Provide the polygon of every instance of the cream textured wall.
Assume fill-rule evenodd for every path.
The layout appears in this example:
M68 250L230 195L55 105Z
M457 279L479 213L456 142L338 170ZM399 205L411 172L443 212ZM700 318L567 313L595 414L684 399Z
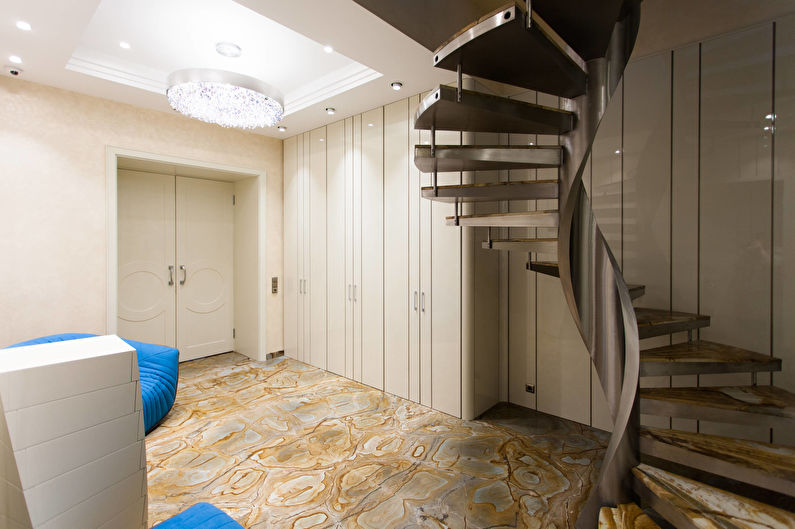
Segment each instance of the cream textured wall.
M225 129L172 114L149 110L14 79L1 78L0 89L0 251L0 347L36 336L68 331L104 333L106 324L106 145L151 153L267 171L267 277L282 276L282 141L255 134ZM267 351L282 350L282 294L272 295L267 289Z

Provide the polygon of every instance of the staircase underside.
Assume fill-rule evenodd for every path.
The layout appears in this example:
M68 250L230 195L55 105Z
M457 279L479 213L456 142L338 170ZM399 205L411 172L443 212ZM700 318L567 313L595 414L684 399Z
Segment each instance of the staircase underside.
M786 446L748 441L700 433L644 428L640 435L640 450L644 454L705 472L728 477L761 488L778 492L782 494L795 494L795 449Z
M698 341L691 343L682 343L645 350L640 353L641 363L640 376L658 376L681 375L781 371L781 359L730 346L706 341Z
M462 100L457 102L457 88L442 85L425 97L417 110L414 129L425 130L447 130L469 132L540 134L558 135L572 130L575 120L574 113L563 110L468 90L462 90Z
M480 146L436 145L435 150L435 156L431 154L432 150L430 145L417 145L415 149L415 166L423 173L442 172L512 170L542 168L555 168L561 166L562 148L558 146Z
M463 27L505 4L504 0L435 0L431 2L424 0L356 0L354 1L431 51L435 50ZM579 0L533 0L532 9L541 15L574 50L585 60L604 56L616 20L624 4L625 0L601 0L597 2L583 2Z
M740 424L744 424L771 427L795 427L795 395L775 386L732 386L726 387L674 388L640 388L640 412L646 414Z
M710 316L658 309L644 308L637 307L635 310L638 328L638 334L640 339L664 335L706 327L710 324Z
M558 211L554 210L546 211L484 214L476 215L464 215L457 218L453 216L446 217L446 224L452 226L458 225L464 227L558 227L559 217Z
M645 464L641 464L633 470L634 478L634 488L645 504L650 506L678 529L707 529L795 528L795 515L767 504L756 501L679 476Z
M584 61L540 16L533 12L532 23L528 25L523 4L511 2L462 29L436 50L433 60L436 67L456 71L460 64L465 74L570 98L585 94L586 78Z
M451 185L438 186L435 191L432 186L423 187L421 191L423 198L435 201L449 203L489 202L507 200L521 200L554 199L558 197L558 180L538 180L534 181L526 181L491 183Z

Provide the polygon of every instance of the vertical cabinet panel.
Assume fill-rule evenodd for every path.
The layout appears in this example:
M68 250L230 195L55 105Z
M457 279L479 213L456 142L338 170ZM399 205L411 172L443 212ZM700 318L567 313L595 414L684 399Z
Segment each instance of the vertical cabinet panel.
M310 350L309 363L322 369L326 369L326 348L327 342L326 323L326 262L327 258L326 233L326 147L325 143L326 127L310 132L309 206L310 232L310 271L307 289L310 301Z
M765 129L765 116L772 112L772 25L766 25L705 42L702 46L702 74L700 226L700 286L701 310L712 317L711 326L699 332L702 338L762 352L770 351L771 218L768 213L771 202L771 136ZM761 440L769 439L768 429L702 424L700 431L707 433L730 434ZM702 385L748 383L748 375L705 375L700 378Z
M344 164L345 184L344 189L345 197L345 275L346 295L345 316L346 320L345 335L345 370L344 375L349 378L354 378L354 336L359 327L358 323L354 318L354 303L352 293L354 281L354 171L353 131L353 118L349 118L344 121Z
M384 234L384 390L404 398L409 398L409 319L412 308L409 284L409 159L407 147L409 136L408 98L384 107L383 141L384 149L384 197L383 206Z
M349 322L347 318L348 298L347 258L346 251L347 247L346 216L348 212L349 202L346 198L346 191L349 187L346 181L345 146L345 122L341 121L328 125L326 138L327 194L327 290L327 370L340 375L346 375L346 326Z
M433 283L432 268L433 225L432 210L433 203L429 200L419 199L420 219L419 242L420 264L420 290L419 294L420 316L420 403L426 406L432 406L432 300L431 296ZM431 186L431 175L421 172L420 177L421 186ZM422 144L430 144L430 132L421 130L420 135Z
M361 208L362 212L361 237L361 279L359 297L361 308L362 352L362 382L378 389L384 389L384 244L383 207L384 203L383 142L383 109L379 108L362 114L361 181Z
M420 402L420 290L420 205L421 201L420 174L414 163L414 146L420 143L420 132L413 128L414 117L420 102L420 95L409 98L408 134L407 143L404 147L409 155L409 169L408 237L409 247L408 252L410 308L409 329L409 399L415 402Z
M461 349L461 241L462 237L461 230L446 225L446 217L454 214L454 205L433 201L431 208L431 270L432 280L430 300L431 320L431 359L432 407L454 416L461 416L461 370L462 366ZM438 144L460 144L460 133L440 132L436 134ZM461 175L457 173L439 174L439 185L457 184L461 182Z
M311 212L309 179L310 163L310 132L303 135L301 154L301 213L300 238L302 262L300 266L302 282L300 329L300 341L299 360L309 363L311 359L310 355L311 347L311 309L308 288L309 277L311 273L311 242L310 238Z
M284 351L286 356L294 359L298 359L298 349L299 265L298 225L299 209L298 187L300 180L297 164L297 140L301 137L292 137L284 140L284 183L283 187L284 205L284 233L283 240L284 262L283 279L284 319Z
M362 311L361 296L362 274L362 148L362 116L358 115L353 118L352 152L353 168L353 275L352 288L353 310L353 378L358 381L362 381L363 354L362 349Z

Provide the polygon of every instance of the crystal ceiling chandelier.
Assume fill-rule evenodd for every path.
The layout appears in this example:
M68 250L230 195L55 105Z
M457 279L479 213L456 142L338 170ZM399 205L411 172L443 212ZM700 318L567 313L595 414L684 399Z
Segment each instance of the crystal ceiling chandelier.
M283 118L283 101L280 93L262 81L248 76L226 71L210 69L184 69L172 73L168 78L167 97L172 108L185 115L206 122L228 127L247 129L273 126Z

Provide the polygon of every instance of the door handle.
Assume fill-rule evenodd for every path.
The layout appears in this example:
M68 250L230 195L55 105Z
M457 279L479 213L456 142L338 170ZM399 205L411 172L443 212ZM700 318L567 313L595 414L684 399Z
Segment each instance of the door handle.
M304 281L303 279L299 279L299 293L302 294L304 293L304 289L303 286Z
M179 268L183 275L182 279L179 282L180 285L184 285L186 281L187 276L186 271L186 266L184 265L180 265Z
M357 290L357 285L354 284L353 287L353 301L356 302L357 300L356 292Z
M421 311L424 312L425 312L425 295L424 291L421 295Z
M169 264L168 269L169 277L168 282L168 286L173 286L174 284L174 280L173 276L174 270L174 266Z
M418 292L416 291L414 291L413 298L414 302L413 307L414 311L417 311L418 307Z

